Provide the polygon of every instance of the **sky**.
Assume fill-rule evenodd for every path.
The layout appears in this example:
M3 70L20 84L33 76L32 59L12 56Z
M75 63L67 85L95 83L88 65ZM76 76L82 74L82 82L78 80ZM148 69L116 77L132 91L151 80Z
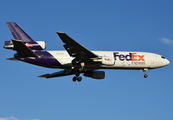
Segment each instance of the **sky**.
M107 120L173 120L173 82L172 73L173 67L172 63L173 59L173 0L82 0L5 0L0 3L0 43L1 47L0 51L1 55L0 60L1 67L0 68L1 73L0 78L0 120ZM170 61L169 65L165 67L147 71L148 76L145 80L143 71L137 70L105 70L107 76L102 80L95 80L84 76L81 82L72 82L73 75L69 76L49 79L40 78L36 76L48 73L59 71L58 69L53 69L36 66L19 61L10 61L5 59L14 56L15 51L4 49L4 41L13 39L13 37L6 23L7 22L15 22L36 41L46 41L47 46L46 50L65 50L62 42L56 33L57 31L66 33L71 37L89 50L104 51L139 51L156 53L164 56Z

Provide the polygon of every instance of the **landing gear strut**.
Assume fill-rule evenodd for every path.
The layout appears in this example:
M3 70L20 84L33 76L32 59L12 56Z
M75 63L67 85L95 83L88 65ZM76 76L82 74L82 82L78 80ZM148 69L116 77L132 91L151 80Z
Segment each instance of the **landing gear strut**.
M81 82L82 78L82 77L79 76L81 72L82 73L84 70L85 63L82 61L82 59L76 57L76 58L72 60L72 69L76 70L75 71L75 75L77 76L74 76L72 80L75 82L77 82L75 81Z
M143 70L144 74L144 78L147 78L148 76L146 73L148 69L146 68L144 69Z

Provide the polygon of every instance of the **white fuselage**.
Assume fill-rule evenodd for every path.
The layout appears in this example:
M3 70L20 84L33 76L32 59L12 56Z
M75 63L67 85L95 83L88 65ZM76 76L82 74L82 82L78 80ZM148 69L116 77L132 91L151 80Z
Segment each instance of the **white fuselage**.
M92 61L101 62L100 67L100 68L105 69L145 69L143 68L152 69L162 67L167 65L170 63L167 59L160 55L154 53L144 52L131 52L113 51L92 51L92 52L100 57L100 59L98 60L94 60ZM69 67L71 66L71 62L74 58L69 56L69 54L65 51L47 51L60 62L62 66L65 65L69 65Z

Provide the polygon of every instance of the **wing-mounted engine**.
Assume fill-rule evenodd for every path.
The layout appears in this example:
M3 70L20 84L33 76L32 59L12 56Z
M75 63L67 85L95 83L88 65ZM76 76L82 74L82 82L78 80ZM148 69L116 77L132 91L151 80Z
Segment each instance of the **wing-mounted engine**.
M43 41L36 41L35 43L25 42L23 42L26 46L33 50L42 50L46 49L46 43ZM15 50L14 46L12 42L13 41L5 41L5 45L4 48L8 49L12 49Z
M111 65L114 65L115 63L115 59L111 57L104 56L102 57L96 58L92 58L94 62L99 62L104 65L109 65L107 66Z
M96 79L104 79L105 77L105 72L103 71L87 71L89 72L85 72L83 75L87 77L90 77Z

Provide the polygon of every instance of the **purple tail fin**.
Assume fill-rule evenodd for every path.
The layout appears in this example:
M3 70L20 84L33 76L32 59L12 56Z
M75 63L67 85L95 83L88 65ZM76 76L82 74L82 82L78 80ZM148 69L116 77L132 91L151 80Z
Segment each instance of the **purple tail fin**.
M7 24L15 40L20 40L22 42L28 47L32 50L44 50L46 47L46 43L43 41L35 41L24 31L14 22L7 22ZM8 49L12 49L15 50L14 46L12 42L13 41L5 41L5 45L4 48Z
M7 26L8 25L11 32L14 38L14 39L18 40L22 40L22 42L37 43L27 34L14 22L7 22Z

